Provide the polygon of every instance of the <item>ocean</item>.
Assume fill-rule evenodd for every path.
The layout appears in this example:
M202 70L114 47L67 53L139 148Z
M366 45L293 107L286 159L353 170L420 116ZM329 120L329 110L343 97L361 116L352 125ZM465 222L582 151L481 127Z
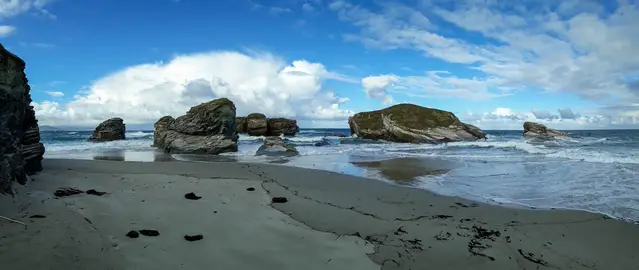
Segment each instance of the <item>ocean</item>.
M45 158L96 159L138 161L184 160L202 162L228 161L247 162L269 162L301 167L326 170L366 177L410 187L427 189L440 194L455 196L491 203L540 208L555 208L576 209L596 212L631 221L639 222L639 130L579 131L570 131L571 137L548 142L523 139L521 131L487 131L488 137L487 141L449 143L440 145L363 142L355 138L340 138L335 134L349 134L349 129L302 129L298 135L287 139L300 151L300 156L284 159L253 156L264 138L240 135L239 152L213 156L187 155L169 155L152 148L153 131L128 131L127 140L102 143L86 142L91 132L83 131L42 131L41 136L46 148Z

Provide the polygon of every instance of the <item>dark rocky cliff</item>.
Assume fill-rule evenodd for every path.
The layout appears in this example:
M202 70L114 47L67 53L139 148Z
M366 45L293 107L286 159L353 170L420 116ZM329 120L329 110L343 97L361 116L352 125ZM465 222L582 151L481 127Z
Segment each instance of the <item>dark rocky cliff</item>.
M0 193L11 192L11 185L14 181L22 184L26 183L27 176L42 170L41 160L45 150L40 140L39 129L33 106L31 106L30 87L24 71L26 62L8 51L0 43Z

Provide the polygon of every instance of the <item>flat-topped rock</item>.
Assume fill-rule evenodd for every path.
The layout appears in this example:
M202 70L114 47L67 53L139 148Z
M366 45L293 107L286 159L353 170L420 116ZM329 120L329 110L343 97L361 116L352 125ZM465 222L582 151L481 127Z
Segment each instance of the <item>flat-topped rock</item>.
M296 120L278 117L279 118L267 118L263 113L252 113L245 117L236 117L237 128L238 133L245 133L251 136L278 136L282 135L287 136L293 136L300 131Z
M475 126L463 123L451 112L430 108L423 107L412 104L399 104L381 110L357 113L349 118L350 133L364 139L383 140L395 142L418 143L439 143L461 141L473 141L486 138L485 133Z
M289 136L293 136L300 131L296 120L294 120L283 118L267 118L267 136L278 136L282 135Z

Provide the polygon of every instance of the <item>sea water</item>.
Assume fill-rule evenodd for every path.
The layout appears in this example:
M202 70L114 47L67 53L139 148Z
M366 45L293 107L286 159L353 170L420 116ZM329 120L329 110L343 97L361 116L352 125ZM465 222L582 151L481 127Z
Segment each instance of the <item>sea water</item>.
M386 142L367 142L350 137L342 138L339 134L349 134L348 129L302 129L298 135L286 139L296 146L301 155L282 161L267 157L255 157L255 152L263 141L262 137L239 136L239 152L213 157L190 155L166 155L152 148L153 135L152 131L130 131L126 133L127 140L101 143L87 142L90 132L84 131L42 131L41 136L46 148L45 158L107 159L139 161L151 161L175 159L180 160L200 161L277 162L292 166L320 169L390 181L388 177L373 168L354 165L359 162L378 161L396 159L440 160L454 162L456 167L441 174L425 174L417 177L409 185L416 188L422 188L446 195L452 195L480 201L546 208L578 209L607 214L618 218L639 221L639 130L579 131L571 131L571 136L546 142L522 138L522 131L487 131L488 139L484 141L451 143L439 145L390 143ZM415 166L414 163L404 163L408 166Z

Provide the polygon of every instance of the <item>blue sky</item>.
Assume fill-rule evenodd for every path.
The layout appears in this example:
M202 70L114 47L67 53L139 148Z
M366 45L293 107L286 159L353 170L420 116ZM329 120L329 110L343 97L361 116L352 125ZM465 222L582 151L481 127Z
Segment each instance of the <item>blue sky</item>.
M36 113L43 125L93 125L109 117L120 116L129 124L149 125L163 115L181 115L191 106L221 96L230 97L237 105L239 115L257 111L271 115L298 118L302 127L344 127L347 117L355 112L378 109L393 104L406 102L452 111L461 119L485 129L520 129L523 121L532 120L565 129L639 128L639 53L639 11L636 1L544 1L461 0L359 1L329 0L214 1L176 0L137 1L0 0L0 39L3 45L26 61Z

